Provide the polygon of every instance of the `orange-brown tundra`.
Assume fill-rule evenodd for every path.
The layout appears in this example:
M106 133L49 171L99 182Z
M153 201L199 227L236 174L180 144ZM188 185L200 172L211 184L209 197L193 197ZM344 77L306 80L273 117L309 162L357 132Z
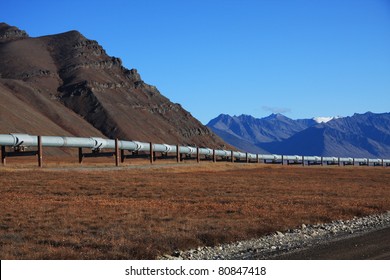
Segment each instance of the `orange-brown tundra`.
M198 164L130 165L120 168L95 168L92 163L80 169L77 164L69 163L58 166L53 163L42 170L28 165L0 167L0 259L153 259L160 255L179 249L185 249L257 237L277 230L281 231L304 224L314 224L384 212L390 209L390 169L381 167L313 167L273 166L261 164L205 163Z

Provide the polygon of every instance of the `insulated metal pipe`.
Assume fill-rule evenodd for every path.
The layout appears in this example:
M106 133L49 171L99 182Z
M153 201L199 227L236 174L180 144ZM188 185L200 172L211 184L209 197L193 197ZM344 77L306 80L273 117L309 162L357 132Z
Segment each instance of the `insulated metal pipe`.
M382 165L382 159L368 159L369 165L370 163L377 166Z
M259 159L266 160L270 160L274 162L279 161L283 160L281 155L276 155L274 154L270 155L264 154L260 154L259 157Z
M362 164L368 164L367 158L354 158L355 163Z
M390 165L390 159L345 158L329 157L307 156L289 155L261 154L245 153L237 151L221 150L215 150L208 148L200 148L189 146L181 146L165 144L153 144L146 142L118 140L116 148L115 140L111 139L106 139L98 137L82 137L42 136L40 144L44 147L59 147L82 148L89 148L93 150L110 149L127 150L133 152L143 151L148 153L152 148L153 152L184 154L191 156L197 156L197 149L199 155L225 157L241 160L245 159L249 160L260 160L276 162L280 162L283 160L288 160L298 162L304 161L320 163L325 162L332 164L342 163L347 164L355 164L368 165L372 164L377 165ZM0 134L0 146L21 147L38 147L38 137L33 135L17 133Z
M351 165L354 163L354 159L352 158L339 158L340 163Z
M284 160L287 160L300 161L302 158L303 157L295 155L293 156L289 155L285 155L283 156Z
M340 160L336 157L323 157L323 161L329 163L333 164L337 164L339 161Z
M321 157L317 156L306 156L304 157L306 161L314 162L317 163L321 163Z

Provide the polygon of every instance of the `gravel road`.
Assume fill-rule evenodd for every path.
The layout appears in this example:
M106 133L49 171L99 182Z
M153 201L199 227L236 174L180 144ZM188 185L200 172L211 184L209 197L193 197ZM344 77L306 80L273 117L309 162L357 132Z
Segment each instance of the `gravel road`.
M306 259L317 260L374 260L372 259L381 260L390 260L390 227L378 230L377 230L357 236L344 238L339 240L331 241L325 244L322 244L282 255L275 258L275 259L294 260L302 260Z
M390 259L390 211L385 213L344 221L340 220L325 224L311 225L302 224L300 228L296 229L292 229L285 232L276 232L258 239L243 241L212 247L201 247L191 250L174 252L170 255L164 255L159 259L184 259L188 260L227 259Z

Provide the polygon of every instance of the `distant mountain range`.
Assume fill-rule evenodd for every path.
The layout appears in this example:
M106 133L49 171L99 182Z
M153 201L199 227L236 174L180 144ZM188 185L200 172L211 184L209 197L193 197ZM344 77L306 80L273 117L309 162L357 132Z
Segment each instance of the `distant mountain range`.
M98 42L87 38L77 31L69 31L64 33L32 38L24 31L4 23L0 23L0 133L29 133L37 135L88 136L116 138L161 143L205 146L217 148L227 146L222 140L178 104L173 103L159 92L157 88L144 82L136 69L128 69L123 66L120 58L109 56Z
M368 112L364 114L355 114L351 117L319 118L294 120L280 114L273 114L267 117L259 119L247 115L231 116L222 114L209 122L207 126L228 143L242 150L258 153L287 154L329 156L362 157L390 157L390 113L377 114Z

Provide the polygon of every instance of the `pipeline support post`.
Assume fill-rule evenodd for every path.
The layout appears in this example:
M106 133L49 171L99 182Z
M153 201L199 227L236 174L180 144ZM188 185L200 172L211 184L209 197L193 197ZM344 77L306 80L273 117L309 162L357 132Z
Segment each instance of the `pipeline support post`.
M154 160L154 151L153 147L154 147L152 142L150 142L150 164L153 164Z
M248 151L247 153L246 151L245 159L246 163L249 163Z
M79 147L78 150L79 164L82 164L84 156L83 157L83 152L81 147Z
M213 162L216 162L216 153L214 148L213 151Z
M121 163L124 163L125 157L124 150L122 149L121 148L120 153Z
M37 136L38 152L37 150L38 162L38 166L41 167L43 166L43 155L42 144L42 140L41 136Z
M119 159L120 155L119 150L119 142L118 138L115 138L115 164L118 168L119 164Z
M6 163L6 155L5 146L1 146L1 161L2 165L5 165Z
M200 154L199 147L197 147L196 150L197 163L201 162L200 161Z
M302 158L302 166L305 166L305 160L303 155Z
M179 163L181 161L180 156L179 146L177 143L176 148L176 153L177 163Z
M234 163L234 153L232 149L231 154L231 162Z

